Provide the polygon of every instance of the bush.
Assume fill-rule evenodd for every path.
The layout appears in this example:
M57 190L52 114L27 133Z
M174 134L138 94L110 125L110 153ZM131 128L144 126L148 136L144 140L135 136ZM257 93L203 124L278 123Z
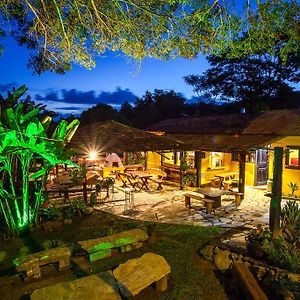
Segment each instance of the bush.
M62 216L62 212L60 208L58 207L50 207L48 208L41 208L41 215L44 219L49 220L54 220L60 218Z
M63 247L65 247L67 245L66 242L63 241L58 239L52 239L50 240L46 240L43 244L43 248L46 250L54 248Z
M246 239L248 241L247 246L248 251L249 255L253 256L257 258L263 258L274 265L278 267L284 268L290 271L295 272L300 272L300 253L299 240L296 236L292 240L287 236L283 235L282 237L276 239L272 239L272 234L270 230L265 227L259 226L255 229L250 231Z

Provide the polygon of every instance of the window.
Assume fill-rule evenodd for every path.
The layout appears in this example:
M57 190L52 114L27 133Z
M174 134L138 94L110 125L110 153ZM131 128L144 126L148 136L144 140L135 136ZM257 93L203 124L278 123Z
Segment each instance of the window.
M211 152L211 166L212 170L214 168L223 167L224 165L224 156L223 158L224 154L221 152Z
M294 146L287 146L288 150L286 154L286 168L291 168L300 169L300 147Z

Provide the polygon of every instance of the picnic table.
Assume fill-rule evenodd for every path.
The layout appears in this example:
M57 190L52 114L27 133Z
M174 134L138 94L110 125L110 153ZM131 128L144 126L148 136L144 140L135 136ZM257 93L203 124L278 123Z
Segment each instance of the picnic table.
M224 172L219 174L213 175L216 177L220 179L220 183L219 187L220 189L225 188L225 186L226 182L229 186L234 178L240 174L237 172Z
M236 205L239 205L241 201L241 196L244 194L240 193L231 191L223 190L221 190L217 188L210 187L207 187L203 188L199 188L197 192L185 194L185 205L190 208L191 206L190 199L193 198L199 200L204 201L208 211L211 211L211 207L216 208L221 206L221 197L224 195L231 195L235 196L235 201ZM212 205L208 200L213 200L213 201ZM204 196L201 198L200 194Z
M147 172L143 171L129 171L126 173L129 173L132 177L132 178L136 180L138 178L140 179L142 184L140 188L141 191L144 186L149 191L148 180L153 176Z

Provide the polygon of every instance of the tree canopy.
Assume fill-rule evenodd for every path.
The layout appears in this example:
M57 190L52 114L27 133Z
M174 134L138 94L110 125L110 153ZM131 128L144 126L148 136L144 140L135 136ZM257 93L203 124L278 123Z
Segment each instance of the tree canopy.
M220 55L225 52L228 57L235 58L254 53L273 53L275 44L280 40L280 54L284 61L289 53L297 52L299 48L299 16L300 6L296 0L246 0L242 9L238 6L231 5L232 1L220 0L201 0L197 1L177 0L114 0L110 1L90 0L36 0L2 0L0 4L0 31L8 32L7 28L12 28L11 32L18 42L34 50L34 54L28 64L38 73L49 70L61 73L71 69L72 62L78 63L88 68L95 66L94 59L95 55L104 53L108 50L119 51L130 57L139 60L147 56L165 59L178 56L190 58L196 57L199 52Z
M208 60L211 66L203 75L190 75L185 77L185 81L194 87L194 91L208 98L227 103L234 101L241 102L240 106L246 107L252 110L271 109L291 107L291 103L297 98L297 94L299 98L299 93L295 92L291 84L300 82L300 52L297 54L289 55L285 63L281 58L278 50L276 54L272 56L270 54L254 55L237 59L229 59L225 57L208 56ZM295 105L300 105L295 102Z

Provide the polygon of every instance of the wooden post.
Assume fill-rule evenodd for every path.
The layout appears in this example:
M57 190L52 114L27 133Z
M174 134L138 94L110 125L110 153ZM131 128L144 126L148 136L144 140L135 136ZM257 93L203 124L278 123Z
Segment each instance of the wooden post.
M148 156L147 154L148 154L145 150L144 155L144 160L145 158L144 165L144 169L147 170L147 165L148 161L147 163Z
M180 155L180 189L183 190L184 183L183 182L183 171L181 167L184 162L185 162L185 152L182 152L181 150Z
M196 187L201 187L201 162L202 152L200 151L195 151L195 160L196 176Z
M164 155L163 157L164 152L161 152L160 159L160 168L161 170L163 165L164 159Z
M238 192L241 193L242 193L241 198L242 199L244 198L245 188L245 179L246 155L244 152L241 152L239 155L239 175Z
M174 158L174 163L176 166L177 162L177 152L175 151L173 152Z
M283 148L281 147L275 147L274 150L274 157L273 178L272 193L270 207L269 224L269 228L272 232L273 234L273 238L275 238L281 235L280 228L281 201L282 195L282 180L283 158Z
M85 168L83 182L83 199L86 204L87 202L87 185L86 170L86 161L84 158L82 162L82 167Z

